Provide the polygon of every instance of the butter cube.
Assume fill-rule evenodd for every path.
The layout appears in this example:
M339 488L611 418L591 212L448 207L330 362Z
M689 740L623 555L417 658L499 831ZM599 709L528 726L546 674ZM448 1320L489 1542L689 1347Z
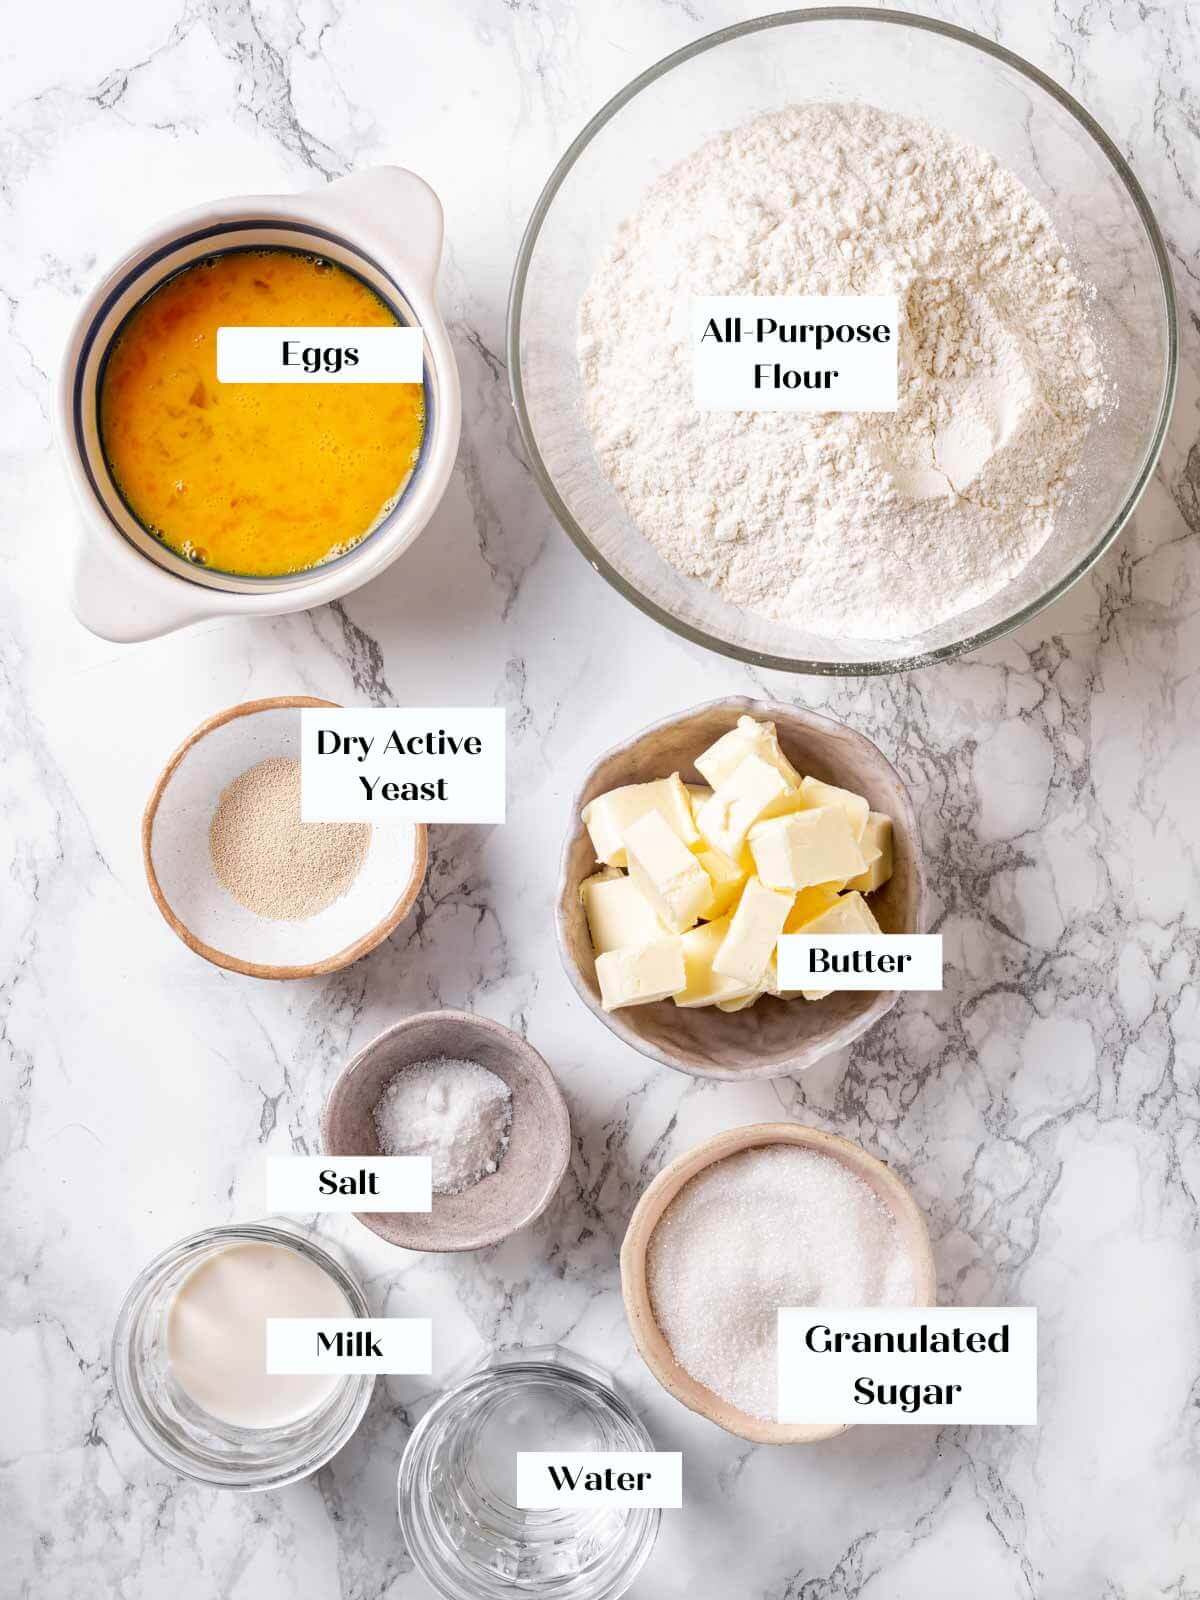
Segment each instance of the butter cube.
M865 893L874 892L892 877L894 862L892 820L886 815L870 812L860 847L867 866L864 872L848 882L847 888Z
M678 937L669 937L647 945L612 950L598 956L595 963L603 1008L609 1012L624 1007L651 1003L669 998L685 987L686 978L682 942Z
M657 812L686 844L698 843L699 837L692 815L691 800L677 772L669 778L639 784L627 785L599 796L583 808L582 819L589 832L598 861L608 865L622 867L626 865L624 834L627 828L649 812Z
M719 739L694 761L694 765L715 791L722 786L748 756L754 755L776 769L790 788L800 785L800 775L783 754L779 744L775 724L770 721L759 722L748 716L741 716L735 727Z
M830 805L759 822L749 832L749 845L759 877L770 887L795 891L811 886L848 879L864 871L867 865L856 842L846 811L839 806Z
M707 786L690 783L684 785L688 795L694 824L697 812L702 804L711 797L712 791ZM697 838L689 845L694 852L699 853L709 847L701 834L700 836L697 827Z
M752 753L742 761L731 775L698 810L696 821L702 835L709 845L736 860L741 855L749 830L767 811L772 804L790 793L789 786L778 770Z
M755 986L763 978L795 898L791 893L781 893L768 887L757 877L751 876L731 920L729 930L713 962L714 971L724 976L735 978L747 986Z
M855 840L861 841L869 816L869 804L865 798L849 791L823 782L811 777L805 777L800 785L800 797L805 808L812 809L837 806L846 812Z
M757 988L747 995L737 999L717 1001L717 1008L726 1013L735 1013L753 1006L767 989Z
M673 997L675 1004L684 1009L755 997L752 988L735 979L715 973L712 964L728 933L731 919L726 917L696 927L684 934L680 941L683 948L687 985Z
M807 935L878 934L882 931L861 893L851 892L837 897L836 902L811 920L793 931ZM803 997L810 1002L826 997L832 991L802 991Z
M713 899L713 883L697 857L657 811L650 811L625 830L624 836L631 879L664 925L673 932L683 933L694 925Z
M780 996L777 978L777 953L773 952L762 975L751 991L740 998L727 1001L718 1001L718 1008L728 1013L740 1011L751 1006L764 995Z
M798 932L808 922L836 903L842 885L835 883L827 883L804 888L798 893L783 930L787 933Z
M594 951L597 955L619 948L640 946L662 940L668 932L631 878L618 870L606 868L581 883L580 891Z
M748 868L719 851L701 848L695 851L696 857L709 876L712 886L712 898L701 916L711 921L718 919L733 907L749 875Z

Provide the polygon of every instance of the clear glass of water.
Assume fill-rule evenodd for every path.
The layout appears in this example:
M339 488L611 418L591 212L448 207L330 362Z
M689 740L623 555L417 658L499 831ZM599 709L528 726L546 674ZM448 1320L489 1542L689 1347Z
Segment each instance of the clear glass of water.
M626 1592L652 1551L659 1529L660 1511L602 1503L589 1507L523 1510L516 1505L516 1457L520 1451L653 1451L650 1435L601 1369L556 1346L498 1354L435 1402L414 1431L401 1464L398 1488L400 1521L409 1552L426 1581L446 1600L488 1600L520 1593L566 1600L609 1600Z

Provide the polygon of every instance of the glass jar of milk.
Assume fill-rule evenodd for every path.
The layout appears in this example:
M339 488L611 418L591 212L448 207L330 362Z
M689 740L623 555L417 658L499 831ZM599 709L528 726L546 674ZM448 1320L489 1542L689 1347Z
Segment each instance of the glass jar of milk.
M370 1310L360 1287L336 1258L304 1231L270 1221L210 1228L185 1238L152 1261L130 1289L119 1316L113 1342L113 1372L118 1398L130 1427L148 1451L181 1474L216 1487L251 1490L279 1488L315 1472L347 1442L363 1417L375 1382L372 1376L278 1375L265 1371L267 1317L367 1317Z

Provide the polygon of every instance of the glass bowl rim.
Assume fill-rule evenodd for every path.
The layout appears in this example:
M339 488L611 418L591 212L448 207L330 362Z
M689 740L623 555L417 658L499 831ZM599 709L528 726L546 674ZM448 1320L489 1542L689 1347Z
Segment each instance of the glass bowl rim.
M1124 529L1153 474L1165 442L1177 388L1179 357L1178 308L1166 245L1148 198L1115 143L1079 101L1048 75L1006 47L962 27L922 15L864 6L822 6L766 14L713 31L661 58L631 80L592 116L559 159L538 197L518 249L508 300L506 350L511 398L533 478L561 526L588 561L624 598L672 632L715 652L758 667L805 675L857 677L904 671L953 659L1009 634L1060 598L1102 558ZM1043 593L1002 620L952 643L892 659L854 662L808 661L775 655L718 638L667 611L623 577L595 547L559 494L539 450L526 403L520 363L523 303L528 272L543 225L559 189L591 141L633 98L678 66L725 43L753 33L813 21L873 22L937 34L976 49L1028 79L1068 112L1102 152L1133 204L1157 265L1167 343L1164 375L1156 420L1133 483L1107 528L1071 569Z
M347 1375L351 1404L336 1435L304 1456L297 1449L292 1460L269 1464L240 1476L233 1471L215 1473L185 1458L184 1449L165 1444L146 1422L140 1384L130 1376L129 1342L143 1296L161 1272L207 1246L246 1241L280 1244L293 1249L322 1268L345 1293L356 1317L369 1317L370 1308L361 1285L351 1269L307 1228L289 1221L270 1217L254 1221L214 1224L189 1233L156 1253L141 1269L122 1298L109 1347L110 1371L117 1403L129 1432L152 1458L182 1478L218 1490L245 1493L273 1491L293 1485L315 1474L348 1444L361 1425L375 1388L375 1375Z

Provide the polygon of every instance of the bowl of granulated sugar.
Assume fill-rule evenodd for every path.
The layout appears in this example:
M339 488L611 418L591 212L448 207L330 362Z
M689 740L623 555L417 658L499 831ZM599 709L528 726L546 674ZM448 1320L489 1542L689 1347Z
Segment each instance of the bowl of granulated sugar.
M276 979L315 977L339 970L379 946L407 916L425 879L428 835L421 823L373 827L366 823L304 822L301 816L301 711L308 707L331 707L332 701L294 696L246 702L221 712L200 725L173 754L157 780L144 813L142 831L144 865L151 894L168 925L191 950L220 967L254 977Z
M845 1138L795 1123L769 1123L725 1130L672 1162L646 1189L633 1212L621 1250L621 1283L630 1328L640 1354L659 1383L682 1404L736 1436L766 1444L811 1444L842 1432L847 1425L779 1419L777 1312L782 1309L932 1306L936 1297L936 1273L925 1221L906 1185L883 1163Z
M549 1205L565 1173L570 1151L570 1124L567 1106L550 1067L526 1040L498 1022L466 1012L440 1011L415 1014L394 1024L364 1047L343 1069L328 1096L321 1121L322 1150L326 1156L404 1156L431 1160L432 1204L429 1212L355 1213L363 1224L392 1244L413 1250L466 1251L493 1245L534 1221Z

